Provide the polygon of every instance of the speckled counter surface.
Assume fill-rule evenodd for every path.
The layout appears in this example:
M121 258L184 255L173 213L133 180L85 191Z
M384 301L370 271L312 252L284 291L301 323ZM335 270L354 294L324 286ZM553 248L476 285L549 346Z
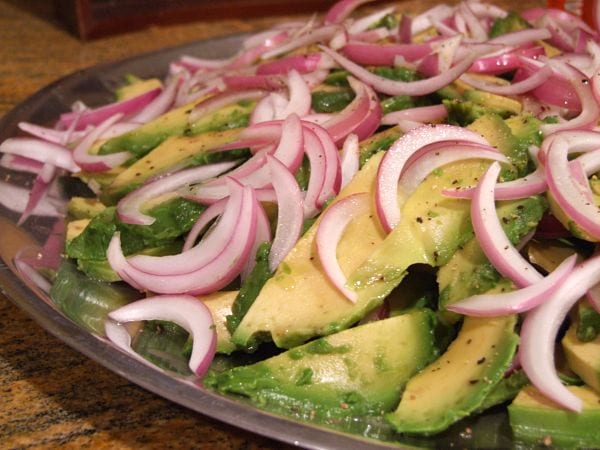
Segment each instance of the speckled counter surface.
M161 448L244 449L281 449L287 447L279 443L227 425L190 411L152 394L116 375L71 349L45 331L0 294L0 448ZM243 21L233 20L150 28L146 30L85 43L68 34L52 17L51 0L0 0L0 116L45 85L77 69L139 53L210 37L264 28L273 22L275 18L265 18ZM425 8L436 1L405 1L407 9ZM519 4L519 8L544 4L528 0Z

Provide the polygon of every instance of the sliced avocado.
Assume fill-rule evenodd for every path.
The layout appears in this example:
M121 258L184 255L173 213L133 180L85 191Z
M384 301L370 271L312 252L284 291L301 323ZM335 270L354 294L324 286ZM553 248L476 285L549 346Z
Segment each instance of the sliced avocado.
M514 289L512 283L502 277L488 260L481 248L477 239L473 238L453 255L449 262L438 270L438 281L440 292L439 308L444 310L447 305L470 296L487 292L501 292ZM520 200L499 202L497 211L504 230L513 245L517 244L536 227L544 213L545 203L542 197L532 197ZM453 322L460 316L444 311L445 317Z
M535 445L558 448L600 448L600 395L586 386L567 386L569 390L583 401L583 411L579 413L567 411L542 395L538 390L531 386L526 386L517 396L508 408L510 424L517 443L524 444L528 446Z
M514 331L516 320L516 316L507 316L492 318L481 318L465 317L461 330L444 354L411 379L407 385L397 409L385 417L398 432L431 435L442 431L452 424L480 407L502 378L513 359L518 341L518 337Z
M66 245L82 233L90 222L92 220L89 218L85 218L81 219L73 220L67 223L66 233L65 237Z
M505 169L502 173L502 178L506 181L512 176L523 176L530 171L529 162L529 156L528 147L521 146L519 140L513 135L512 130L506 121L496 114L486 114L481 116L468 126L469 130L479 133L484 136L492 146L497 148L509 159L511 163L517 170L517 174L511 174Z
M69 199L67 209L68 207L68 214L75 219L90 219L101 213L105 209L105 205L95 198L73 197Z
M519 101L512 98L476 89L468 89L463 94L465 100L470 101L478 105L484 106L493 110L498 111L501 116L508 116L521 113L522 109L522 103Z
M567 242L559 240L540 240L534 239L527 244L527 255L530 262L540 267L547 272L551 272L559 266L563 260L576 253L577 253L577 248Z
M236 350L236 346L232 343L230 334L226 326L226 319L231 313L232 305L239 291L219 291L199 298L208 308L211 312L215 326L217 337L217 345L216 349L217 353L229 354Z
M317 254L315 240L318 220L302 237L280 265L274 275L265 284L260 293L239 324L232 337L233 342L244 348L253 348L259 340L272 339L278 347L288 348L301 344L311 337L333 333L342 329L359 320L370 308L369 302L360 300L355 304L347 300L333 285L324 273ZM385 235L374 214L366 214L353 221L346 230L338 246L338 256L341 267L347 273L357 267L367 258L378 243L382 242ZM336 201L354 193L371 191L383 153L379 152L372 157L337 197Z
M586 384L600 393L600 336L591 341L586 342L580 341L577 337L577 332L576 325L571 325L561 342L568 365Z
M257 406L289 414L295 417L309 417L316 420L331 419L348 416L377 415L392 409L397 402L405 384L410 378L436 356L434 337L435 314L430 310L422 309L405 314L355 327L311 342L249 366L236 367L226 372L207 376L203 382L221 392L237 394L248 397Z
M509 375L503 377L496 385L485 398L481 405L472 413L475 414L485 411L494 406L513 400L523 387L529 384L529 380L525 373L521 370L516 370Z
M579 341L588 342L594 340L600 333L600 314L589 304L587 300L580 300L577 306L576 334Z
M360 162L360 167L363 167L372 156L378 152L388 150L391 146L402 134L398 127L394 126L374 134L359 144Z
M256 102L240 102L236 104L226 106L212 113L208 114L191 124L188 121L188 117L195 104L200 103L205 99L201 99L194 104L188 104L172 110L132 131L113 138L103 143L98 150L98 154L107 154L125 151L130 151L135 161L153 149L170 136L195 135L211 131L221 131L233 128L239 128L247 125L249 115Z
M514 11L510 11L505 17L500 17L495 20L494 21L490 30L489 36L492 38L508 33L530 28L531 26L521 15Z
M172 136L168 138L155 148L118 174L104 191L102 197L107 203L111 204L128 192L136 188L150 178L173 169L184 167L191 164L195 158L205 157L215 159L221 157L227 157L226 153L217 153L211 154L210 150L227 143L234 141L239 135L239 129L214 132L209 132L195 136Z
M115 91L116 98L120 101L135 97L151 90L162 87L162 83L159 79L155 78L154 78L144 80L140 79L135 79L130 83L122 86Z

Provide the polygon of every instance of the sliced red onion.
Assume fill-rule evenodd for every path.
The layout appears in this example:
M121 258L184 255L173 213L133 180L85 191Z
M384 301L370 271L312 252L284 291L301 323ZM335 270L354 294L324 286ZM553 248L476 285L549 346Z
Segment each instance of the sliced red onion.
M327 12L323 20L325 24L338 24L343 22L355 9L364 4L374 0L340 0L331 7Z
M430 144L421 148L411 156L404 167L400 177L399 184L404 194L408 195L416 189L431 172L445 165L455 162L470 159L482 159L501 162L510 164L508 158L496 149L492 147L465 143L443 142Z
M78 131L76 132L68 130L60 130L52 128L43 127L38 125L26 122L19 122L18 127L23 131L33 136L46 141L58 144L65 145L73 141L81 139L85 133L85 131Z
M453 15L455 9L447 4L437 4L437 5L422 13L414 17L412 21L412 35L417 34L432 26L435 22L439 22Z
M595 34L593 29L578 17L564 10L556 8L532 8L521 13L522 17L529 22L534 24L545 17L550 17L560 23L569 25L569 28L580 28L591 34Z
M501 74L515 70L523 66L523 63L519 57L524 57L532 60L546 54L542 46L523 46L508 52L504 50L499 54L476 59L468 71L472 73ZM527 76L532 76L528 71ZM517 80L512 80L516 82Z
M384 229L389 232L400 222L400 211L398 205L398 180L405 164L413 153L426 145L440 141L449 140L467 141L485 145L489 145L481 135L460 127L448 125L433 125L420 127L410 131L398 139L386 153L379 166L376 183L376 192L375 192L377 212Z
M395 125L400 120L409 120L419 122L423 122L432 123L446 118L448 113L446 107L442 103L437 105L409 108L402 110L389 113L384 116L381 121L381 124L390 125Z
M80 169L74 161L72 155L71 151L61 145L32 138L17 137L7 139L0 144L0 153L12 154L27 158L64 169L70 172L78 172Z
M17 223L17 225L22 225L33 212L37 206L44 198L47 195L49 188L57 173L56 167L49 164L44 164L40 172L36 177L30 192L27 204L22 214Z
M341 50L342 54L357 64L367 65L388 66L394 65L396 56L401 56L407 61L416 61L431 53L432 47L430 43L388 44L376 44L357 42L353 41L344 46Z
M284 75L293 69L303 74L315 71L318 67L324 56L320 53L312 53L305 55L294 55L271 61L265 62L259 65L256 70L256 75Z
M369 115L371 102L369 92L364 84L352 77L348 77L349 82L356 95L352 101L339 113L325 123L324 126L331 135L335 142L341 142L349 133L354 132L361 122Z
M108 104L95 109L89 109L83 112L71 112L61 114L58 122L59 126L67 128L77 119L77 129L81 130L89 126L96 126L108 119L116 114L131 115L147 107L161 94L162 88L155 88L128 99ZM135 121L141 122L139 119Z
M471 296L448 306L447 309L454 312L465 315L481 317L493 317L525 312L531 310L550 298L555 291L566 279L570 274L576 263L577 255L572 255L564 260L555 270L541 280L523 288L510 292L495 294L484 294Z
M345 187L357 173L359 169L360 155L359 141L356 134L351 133L345 139L341 153L341 188Z
M308 158L310 166L310 172L308 184L303 203L304 211L304 218L314 217L319 211L319 207L318 200L325 180L326 164L325 150L322 142L314 131L309 128L304 128L304 147L305 153Z
M398 28L398 36L399 42L404 44L408 44L412 42L412 31L411 33L412 25L412 18L408 15L402 14Z
M27 189L17 186L11 184L6 182L0 181L0 204L12 211L23 213L26 209L30 193ZM31 214L41 216L54 217L58 217L62 215L56 204L45 197L38 202Z
M547 39L551 37L550 31L545 28L531 28L503 34L489 40L488 43L493 44L500 44L506 46L519 46L536 41Z
M348 196L338 201L326 210L320 220L315 238L316 240L317 250L321 264L328 278L334 285L346 298L352 302L356 302L358 296L356 292L346 287L346 281L347 279L338 263L336 252L338 244L348 224L354 219L362 215L370 213L370 198L368 194L363 192Z
M568 313L572 307L587 291L600 282L600 256L596 255L574 268L572 272L567 278L544 303L529 312L524 319L520 334L519 356L523 369L532 384L546 396L566 409L578 412L583 408L581 400L565 388L556 373L554 358L554 346L558 331Z
M243 187L243 199L236 227L230 235L229 240L224 243L224 250L207 264L196 270L188 273L176 275L159 275L146 273L134 267L124 258L121 248L119 232L114 235L109 245L107 256L110 265L124 280L141 290L146 290L163 294L175 294L186 293L194 295L207 294L223 288L236 278L244 266L255 241L257 211L258 205L254 191L249 187Z
M194 247L199 236L212 221L223 214L224 209L228 202L228 198L224 198L210 205L206 210L205 209L188 233L185 240L182 250L184 253Z
M196 183L215 177L235 167L239 163L236 161L228 161L186 169L164 177L156 179L129 193L118 202L117 209L117 213L120 220L125 223L144 225L151 225L155 220L153 217L143 214L140 210L144 203L163 194L175 191L185 185Z
M210 97L194 106L188 117L189 123L192 123L200 119L210 113L218 110L228 105L244 100L256 100L262 97L267 93L263 90L258 90L250 90L227 92Z
M202 229L215 218L216 212L220 213L220 217L216 224L207 232L202 240L197 244L179 254L163 256L138 255L131 257L127 260L130 265L148 274L163 275L177 275L186 274L198 270L213 260L223 251L233 232L240 217L243 193L241 185L229 179L228 188L232 195L212 205L199 216L195 232Z
M255 240L248 257L246 263L241 271L240 276L242 281L246 280L256 265L256 260L257 252L261 244L271 241L271 227L269 219L263 207L259 205L257 212L257 222ZM257 194L257 199L261 202L260 196Z
M546 169L548 188L554 199L558 205L570 219L574 221L577 225L587 233L596 239L600 239L600 219L599 209L594 203L590 201L574 179L569 167L568 154L568 144L563 138L556 138L553 141L546 155Z
M261 59L265 60L274 58L281 55L306 46L320 42L326 42L331 39L340 28L338 25L327 25L319 28L307 30L305 34L302 35L289 40L285 43L261 55Z
M488 18L493 19L506 17L508 13L500 7L490 4L486 3L482 3L476 0L472 1L466 1L470 8L477 17L483 19Z
M496 181L501 169L499 163L494 162L480 181L473 196L471 206L471 218L475 234L485 255L499 273L511 280L519 287L524 287L538 282L542 276L519 252L511 243L505 233L498 218L496 211L494 194Z
M0 166L8 169L23 172L38 174L44 165L44 164L38 161L15 154L5 153L0 158Z
M581 104L581 113L574 118L563 123L553 124L545 124L541 125L542 132L546 135L561 130L583 128L589 128L597 124L600 114L600 107L592 89L590 81L582 72L567 64L553 60L549 60L548 63L555 70L568 79L580 100Z
M289 102L280 114L275 117L279 119L284 119L292 114L296 114L301 117L309 113L311 108L311 95L310 88L300 74L300 73L293 69L288 73L287 82L289 93Z
M250 117L250 125L255 125L264 122L274 121L283 116L283 111L288 107L289 101L282 95L276 92L274 92L267 95L258 101Z
M458 9L464 18L470 33L469 33L471 37L478 41L483 41L487 40L487 32L480 21L475 15L471 8L469 3L463 2L458 6Z
M271 175L272 183L274 189L277 197L278 211L277 224L276 230L269 256L269 268L273 273L289 252L294 246L300 236L304 217L303 210L303 200L301 191L293 175L286 167L273 157L267 156L267 166Z
M215 353L217 338L213 318L210 311L202 301L192 296L186 295L169 296L165 295L151 297L133 302L109 313L105 326L106 335L112 342L127 353L133 353L131 346L131 337L122 325L126 323L150 320L158 320L174 322L190 333L193 341L192 350L189 361L189 367L194 374L201 376L208 370Z
M370 14L364 16L355 20L351 23L346 26L348 33L352 35L357 34L363 32L367 30L377 23L386 16L395 12L396 7L392 6L380 10Z
M427 79L409 82L391 80L377 75L370 72L361 66L351 61L340 54L329 48L321 46L321 49L330 56L342 67L350 72L357 78L369 85L379 92L390 95L424 95L429 94L447 85L456 79L469 68L478 55L475 52L467 56L447 71L433 77Z
M339 153L331 135L326 129L316 124L308 123L303 124L305 129L307 128L314 132L321 143L324 157L324 177L316 203L318 208L322 208L325 203L332 198L339 192L341 181L341 175ZM311 163L311 171L312 169L312 161Z
M239 90L258 89L266 91L276 91L282 89L286 86L285 79L279 75L250 75L240 74L238 75L224 75L222 78L228 90Z
M83 170L91 172L105 171L122 164L128 160L131 156L130 152L126 151L104 155L93 155L89 153L90 149L97 140L112 126L121 119L122 114L116 114L103 122L86 135L77 145L73 151L73 158L76 164Z
M465 73L459 78L463 81L477 89L500 95L517 95L526 93L536 88L545 82L551 77L553 72L551 66L546 65L527 78L517 82L507 85L501 85L483 80Z

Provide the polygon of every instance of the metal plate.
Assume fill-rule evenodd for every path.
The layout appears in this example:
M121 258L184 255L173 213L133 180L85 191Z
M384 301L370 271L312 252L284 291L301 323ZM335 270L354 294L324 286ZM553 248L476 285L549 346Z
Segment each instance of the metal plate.
M20 248L33 242L43 242L53 225L50 220L36 217L30 218L22 228L15 225L18 215L0 207L0 257L5 264L0 264L0 287L9 298L48 331L70 346L111 370L145 389L188 408L232 425L288 443L311 449L371 449L409 447L507 448L513 445L505 413L501 411L489 413L473 421L456 424L450 431L432 438L408 438L391 434L390 438L393 442L380 442L279 416L260 410L239 399L225 397L186 380L176 378L171 375L142 363L121 352L104 339L91 334L72 322L59 312L45 294L19 277L12 263L13 257ZM223 38L201 41L79 71L57 81L36 93L0 120L0 141L18 134L17 122L25 121L41 124L50 124L77 99L93 106L111 102L113 89L122 83L123 75L130 73L142 77L163 77L170 61L183 54L189 54L210 58L220 58L235 52L244 36L237 35ZM471 432L463 433L467 426Z

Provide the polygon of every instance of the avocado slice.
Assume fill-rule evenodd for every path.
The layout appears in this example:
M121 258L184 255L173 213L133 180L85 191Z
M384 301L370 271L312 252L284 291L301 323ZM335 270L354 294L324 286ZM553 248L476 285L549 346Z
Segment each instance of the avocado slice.
M598 448L600 444L600 395L587 386L570 386L566 387L583 401L583 410L579 413L571 412L561 408L553 402L545 397L536 389L532 386L526 386L517 396L508 408L510 424L517 442L528 445L536 444L558 448Z
M199 297L199 298L207 307L210 311L212 315L217 336L217 343L216 352L219 353L229 354L237 348L231 341L231 336L226 326L226 317L231 314L232 305L239 291L220 291L211 294Z
M191 124L188 121L188 116L195 105L206 99L202 98L194 103L185 105L172 110L153 120L129 132L105 141L98 149L98 154L109 154L124 151L130 151L134 160L139 159L157 146L170 136L195 135L211 131L220 131L247 126L249 115L256 103L251 101L238 103L226 106L212 113L208 114Z
M298 417L309 417L315 420L331 419L337 417L371 415L378 416L394 407L407 381L437 355L434 336L435 314L429 309L417 309L408 313L383 320L372 322L313 341L252 365L237 367L219 374L211 373L204 380L205 384L225 393L243 395L260 407Z
M73 197L69 199L67 209L68 207L68 214L75 219L90 219L101 213L105 209L105 205L95 198Z
M503 377L514 356L519 338L515 332L516 316L485 318L466 317L457 338L452 342L444 354L411 379L407 385L397 409L385 417L398 432L431 435L442 431L452 424L480 407L488 396Z
M155 78L145 79L141 79L133 78L130 83L124 85L115 90L116 99L119 101L128 100L126 99L132 98L154 89L162 87L162 83L159 79Z
M600 392L600 335L593 340L586 342L580 341L577 336L577 325L571 325L561 342L568 365L587 385L599 392Z
M193 136L170 136L155 148L119 173L105 189L102 195L103 200L107 203L111 204L127 193L138 187L148 179L173 169L193 165L194 161L203 158L213 160L225 157L232 152L218 153L211 153L210 150L224 144L232 142L238 137L241 130L237 129L209 132Z

